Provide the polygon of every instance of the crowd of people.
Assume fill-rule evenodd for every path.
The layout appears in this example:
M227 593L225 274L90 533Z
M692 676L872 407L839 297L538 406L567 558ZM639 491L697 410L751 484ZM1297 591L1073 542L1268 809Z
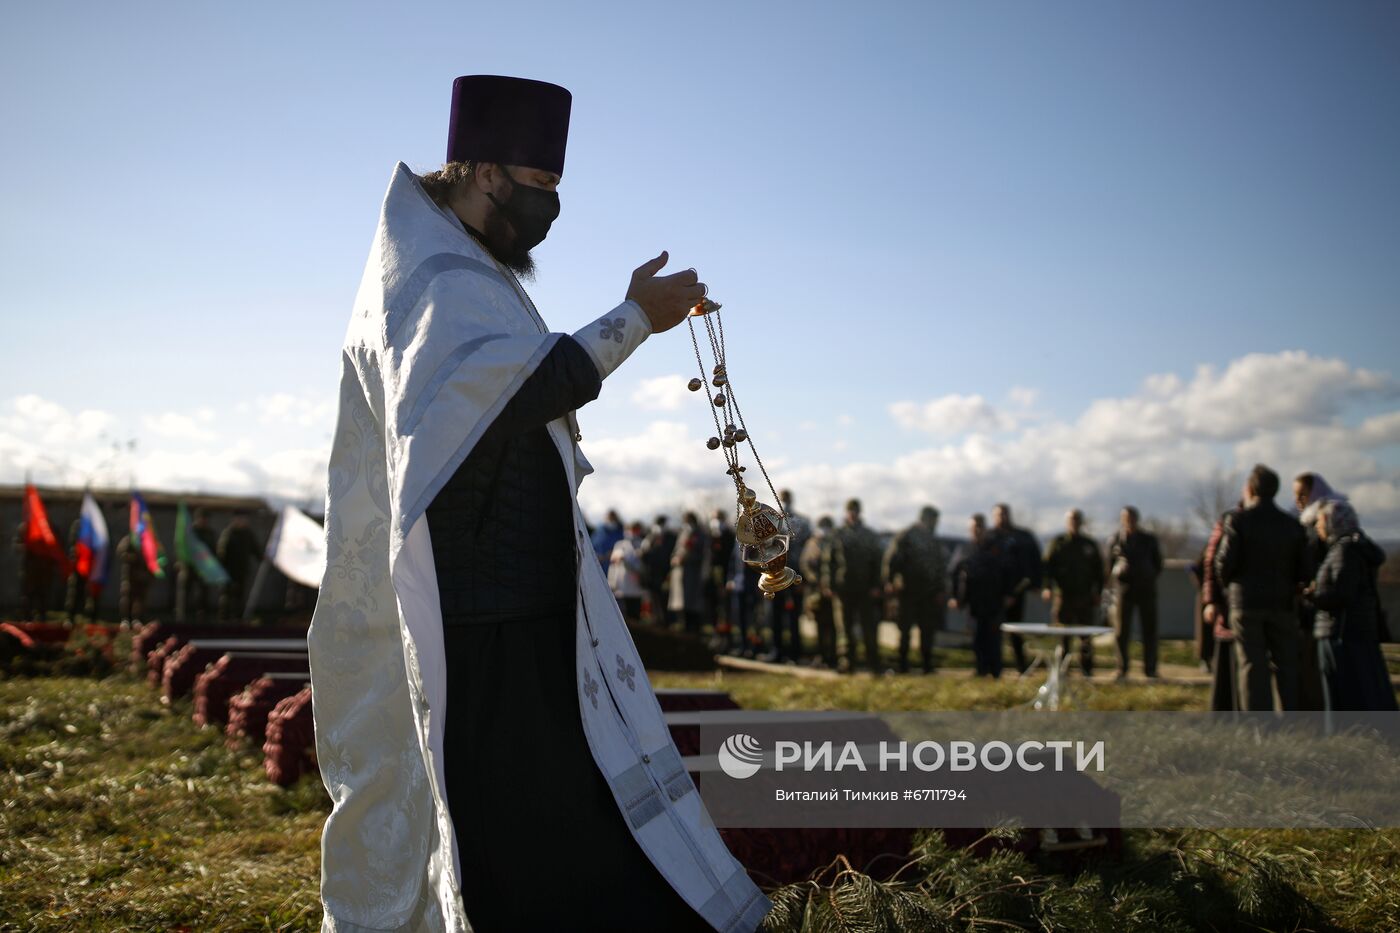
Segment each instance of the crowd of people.
M673 529L665 516L626 525L614 511L594 531L592 544L626 617L709 637L717 651L776 662L813 664L843 671L908 672L914 662L927 674L935 669L934 644L949 609L963 609L971 619L975 675L1001 677L1008 648L1016 672L1029 668L1024 639L1001 628L1024 619L1028 600L1036 595L1050 604L1052 622L1066 626L1094 626L1105 611L1114 633L1117 679L1127 678L1133 641L1140 641L1143 674L1158 679L1158 581L1165 566L1159 538L1143 527L1138 509L1125 505L1105 549L1085 531L1084 513L1074 508L1043 552L1033 532L1014 524L1011 507L1003 503L969 518L966 542L951 548L937 534L939 511L925 505L915 522L886 541L863 521L860 500L849 500L840 526L828 515L813 523L796 511L790 491L779 495L790 525L789 562L798 568L803 581L767 600L758 589L760 570L744 564L727 511L717 511L706 521L689 511ZM1364 533L1350 504L1313 472L1295 480L1296 515L1277 508L1278 475L1261 464L1250 473L1240 504L1220 518L1193 572L1199 581L1202 616L1201 659L1214 676L1213 707L1219 709L1395 709L1395 698L1379 644L1388 637L1376 579L1384 552ZM892 666L882 662L877 632L886 619L896 624L900 638ZM1077 665L1086 676L1095 668L1092 641L1080 638ZM804 645L799 625L804 613L816 624L815 649ZM911 657L916 630L919 656Z
M981 513L970 516L967 543L951 550L938 535L939 510L925 505L915 522L886 541L863 521L860 500L848 500L841 525L825 515L814 524L795 510L791 492L779 493L790 527L789 562L798 568L803 581L767 601L757 587L761 571L744 563L727 513L720 509L706 523L689 511L674 530L662 515L648 528L636 521L626 525L614 511L594 530L593 545L626 617L710 635L719 651L780 662L811 663L842 670L884 672L877 635L883 620L893 619L901 636L893 670L909 671L915 630L918 634L918 664L925 673L935 670L934 645L948 609L964 609L974 622L973 643L977 674L998 678L1004 669L1002 623L1023 620L1027 599L1035 594L1052 603L1054 619L1064 624L1088 624L1096 618L1105 585L1104 559L1098 543L1084 533L1082 511L1070 512L1065 531L1042 553L1034 533L1014 524L1010 505L995 505L990 526ZM1127 670L1131 623L1136 616L1142 627L1146 673L1156 674L1156 579L1163 565L1156 537L1139 527L1138 510L1127 507L1109 548L1123 624L1119 631L1120 674ZM816 624L816 650L809 656L800 634L800 617L806 612ZM1008 639L1018 671L1028 666L1023 638ZM1080 654L1083 669L1092 671L1092 651L1086 640Z
M1277 473L1260 464L1247 476L1239 503L1217 520L1197 567L1201 585L1203 651L1214 673L1212 708L1219 710L1397 710L1396 696L1380 645L1392 639L1379 593L1378 572L1386 555L1364 532L1351 502L1314 472L1296 476L1293 489L1297 515L1286 514L1274 503L1281 484Z

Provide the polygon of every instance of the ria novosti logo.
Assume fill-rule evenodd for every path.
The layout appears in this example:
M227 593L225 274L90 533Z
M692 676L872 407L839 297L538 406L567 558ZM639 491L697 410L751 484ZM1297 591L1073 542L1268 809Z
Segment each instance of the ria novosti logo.
M717 756L722 769L730 778L743 779L751 777L761 768L763 754L761 744L750 735L739 733L730 736L722 745Z

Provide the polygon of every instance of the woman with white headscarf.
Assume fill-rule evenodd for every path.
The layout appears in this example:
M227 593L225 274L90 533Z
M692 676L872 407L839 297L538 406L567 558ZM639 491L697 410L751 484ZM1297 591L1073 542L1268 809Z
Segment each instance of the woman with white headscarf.
M1327 554L1327 545L1317 532L1318 513L1330 502L1347 502L1347 497L1334 489L1320 474L1308 471L1295 476L1293 488L1295 507L1307 536L1305 552L1305 560L1309 575L1315 575ZM1300 708L1306 710L1322 709L1323 701L1322 675L1318 666L1318 646L1313 636L1316 620L1316 609L1304 600L1299 605L1299 619L1301 628L1300 649Z
M1383 550L1361 531L1356 513L1345 499L1331 499L1320 507L1316 524L1318 535L1325 542L1326 552L1315 578L1312 601L1317 610L1314 631L1327 708L1346 711L1397 711L1396 695L1380 648L1380 607L1376 576L1385 556Z

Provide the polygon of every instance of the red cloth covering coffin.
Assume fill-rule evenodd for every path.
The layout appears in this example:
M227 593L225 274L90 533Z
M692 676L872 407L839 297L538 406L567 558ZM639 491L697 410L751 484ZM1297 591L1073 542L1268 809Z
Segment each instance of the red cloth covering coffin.
M201 726L227 724L229 717L229 704L245 687L265 673L310 673L306 654L293 652L226 652L196 677L194 688L194 721Z
M305 626L256 626L239 622L196 624L175 624L159 621L141 624L133 631L131 654L131 672L138 674L147 669L148 657L156 647L172 636L177 638L181 644L191 639L238 638L305 638L307 630Z
M292 785L307 771L316 769L311 687L308 685L297 693L280 701L269 714L266 732L267 738L263 746L265 771L273 782L284 787Z
M160 687L163 677L165 665L170 656L176 653L184 642L179 637L171 636L160 642L148 656L146 660L146 671L147 683L154 688Z
M308 682L308 675L297 673L279 673L261 676L231 700L229 706L229 719L226 729L226 746L235 750L241 747L245 741L260 746L265 742L267 719L278 702L300 691Z

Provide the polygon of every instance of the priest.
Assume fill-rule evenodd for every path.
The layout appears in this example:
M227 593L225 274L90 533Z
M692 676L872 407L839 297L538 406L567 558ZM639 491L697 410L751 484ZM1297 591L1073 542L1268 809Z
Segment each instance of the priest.
M684 767L589 540L575 492L591 468L581 451L575 410L597 396L603 383L649 336L675 327L706 292L693 269L661 277L665 251L633 272L624 301L572 334L551 332L520 282L534 268L531 254L557 219L572 95L560 86L529 80L478 74L454 82L446 166L421 178L400 162L392 176L345 340L326 508L327 568L309 634L318 761L334 806L322 836L323 931L663 930L754 930L770 904L723 845Z

